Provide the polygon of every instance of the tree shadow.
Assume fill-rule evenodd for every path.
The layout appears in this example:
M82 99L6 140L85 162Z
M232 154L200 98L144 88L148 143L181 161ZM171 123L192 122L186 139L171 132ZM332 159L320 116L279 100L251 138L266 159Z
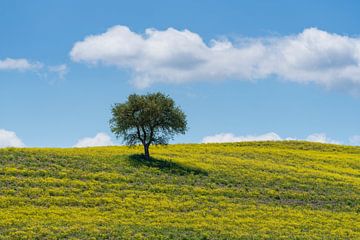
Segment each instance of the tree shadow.
M130 163L134 166L138 167L141 166L146 166L159 169L160 170L167 173L178 175L187 175L191 174L196 175L203 175L207 176L208 172L202 169L196 167L188 166L178 163L161 159L153 158L152 156L148 161L143 154L134 154L129 156Z

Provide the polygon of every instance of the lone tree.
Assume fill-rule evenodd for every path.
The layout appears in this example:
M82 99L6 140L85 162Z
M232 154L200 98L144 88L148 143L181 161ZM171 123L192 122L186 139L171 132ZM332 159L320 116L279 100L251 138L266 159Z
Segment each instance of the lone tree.
M174 100L168 96L159 92L145 95L141 95L133 94L128 96L127 102L115 104L112 108L112 117L110 121L110 125L111 131L115 134L117 138L123 137L125 143L131 146L141 143L144 148L145 159L150 159L149 146L152 144L168 144L169 140L173 138L175 134L185 134L187 127L186 115L184 113L177 105L176 107Z

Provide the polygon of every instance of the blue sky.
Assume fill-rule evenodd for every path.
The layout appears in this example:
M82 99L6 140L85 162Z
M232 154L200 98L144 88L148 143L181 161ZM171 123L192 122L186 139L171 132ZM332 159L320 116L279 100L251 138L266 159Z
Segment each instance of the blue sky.
M37 146L62 147L119 144L109 130L110 109L113 103L125 101L128 94L161 91L172 96L188 116L189 130L186 135L176 137L175 142L191 142L298 139L360 145L360 43L359 16L360 5L358 1L258 1L162 1L40 1L30 1L2 0L0 7L0 146Z

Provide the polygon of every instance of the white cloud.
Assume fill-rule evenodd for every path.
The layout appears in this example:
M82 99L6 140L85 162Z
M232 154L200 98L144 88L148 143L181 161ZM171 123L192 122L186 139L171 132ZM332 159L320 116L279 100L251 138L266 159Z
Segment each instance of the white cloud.
M295 138L289 138L291 137L283 138L281 137L277 134L273 132L271 132L264 134L260 135L256 135L236 136L231 133L222 133L211 136L204 137L202 141L204 143L212 143L233 142L237 142L258 141L272 141L293 140L298 140ZM322 133L317 133L309 135L305 140L304 138L305 141L316 142L325 143L340 144L340 142L334 140L327 137L326 134Z
M33 70L37 70L42 68L43 66L43 64L39 62L31 62L28 60L23 58L19 59L7 58L3 60L0 60L0 70L16 70L20 71Z
M109 146L114 145L114 144L109 136L105 133L99 133L94 137L87 137L79 140L74 146L75 147L85 147L102 146Z
M60 79L64 79L65 76L68 72L68 68L66 64L62 64L60 65L50 66L48 67L48 71L52 73L56 73Z
M9 147L23 147L25 146L23 142L17 136L15 132L9 131L2 129L0 129L0 148Z
M334 34L314 28L309 28L298 34L279 37L269 37L253 39L241 38L232 42L226 39L217 40L213 39L207 43L197 34L188 30L177 30L171 27L166 30L146 29L144 34L139 34L131 31L128 27L119 25L108 29L105 33L89 36L82 41L75 43L70 54L73 61L94 64L112 65L122 69L130 69L134 74L134 83L139 87L145 87L157 82L178 83L197 80L211 80L236 79L246 80L261 79L274 75L285 80L303 83L313 82L328 88L336 87L356 91L360 89L360 38Z
M349 143L352 145L360 145L360 135L354 135L355 136L351 136L349 139Z
M204 143L212 143L219 142L217 143L224 142L235 142L254 141L275 141L282 140L282 138L278 135L275 133L271 132L262 135L258 135L236 136L234 134L230 133L222 133L211 136L204 137L202 141Z
M312 142L329 143L336 144L340 144L340 142L339 142L328 137L327 137L325 133L315 133L310 135L304 140Z
M19 59L7 58L3 60L0 60L0 71L32 71L36 73L39 77L49 80L53 81L57 79L64 79L65 75L69 72L67 65L65 64L56 65L48 66L40 62L36 61L37 62L30 61L24 58Z

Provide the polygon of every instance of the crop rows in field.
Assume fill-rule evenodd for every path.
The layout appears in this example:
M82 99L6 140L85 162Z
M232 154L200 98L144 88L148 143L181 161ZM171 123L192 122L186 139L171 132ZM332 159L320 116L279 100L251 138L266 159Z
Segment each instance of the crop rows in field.
M286 142L264 142L221 144L186 144L152 148L153 158L151 162L143 160L140 147L106 147L79 149L0 149L0 239L26 238L51 239L67 238L96 239L292 239L360 239L360 148L290 141Z

